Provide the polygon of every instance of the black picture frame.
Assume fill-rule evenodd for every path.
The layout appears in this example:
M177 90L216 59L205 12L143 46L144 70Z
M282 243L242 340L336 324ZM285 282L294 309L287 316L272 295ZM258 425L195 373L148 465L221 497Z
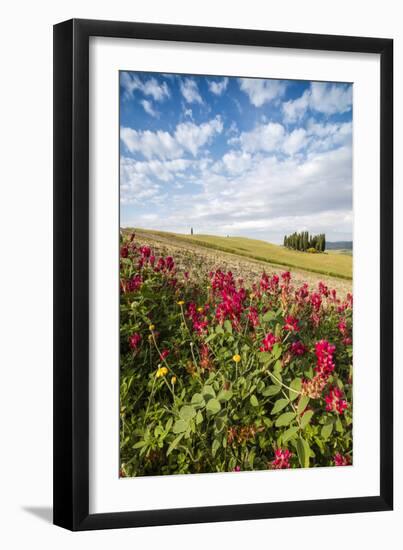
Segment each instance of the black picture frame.
M393 506L393 39L319 35L281 32L72 19L54 26L54 524L72 530L84 530L224 521L391 510ZM380 54L381 113L380 130L380 340L380 494L364 497L155 510L93 514L89 512L89 223L89 38L93 36L221 44Z

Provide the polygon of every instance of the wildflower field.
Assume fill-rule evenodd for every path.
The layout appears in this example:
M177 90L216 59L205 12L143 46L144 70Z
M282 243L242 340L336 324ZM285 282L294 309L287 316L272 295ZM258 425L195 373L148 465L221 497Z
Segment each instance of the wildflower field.
M289 271L268 274L264 271L253 281L245 281L227 269L209 270L207 265L189 255L187 264L172 256L161 254L129 232L122 232L120 256L120 477L331 466L346 466L352 464L352 294L338 295L337 291L319 280L314 289L306 282L295 283Z

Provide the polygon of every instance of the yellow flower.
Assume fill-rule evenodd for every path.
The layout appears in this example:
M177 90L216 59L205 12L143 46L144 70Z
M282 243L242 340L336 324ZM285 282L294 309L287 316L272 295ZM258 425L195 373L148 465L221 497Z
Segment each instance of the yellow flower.
M176 303L180 306L184 305L185 302L182 300L181 300Z
M197 310L198 312L202 313L204 309L203 307L198 307Z
M151 324L149 326L149 330L152 331L155 329L155 325Z
M175 384L177 380L176 376L172 376L171 381L172 385L176 385Z
M168 372L168 371L167 367L161 367L157 369L156 376L157 378L165 376Z
M239 354L235 354L233 357L233 359L235 363L239 363L241 360L241 356Z

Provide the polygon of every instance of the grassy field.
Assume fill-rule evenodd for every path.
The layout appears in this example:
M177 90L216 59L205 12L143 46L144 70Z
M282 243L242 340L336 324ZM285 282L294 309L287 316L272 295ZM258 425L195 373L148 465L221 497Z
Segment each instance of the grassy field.
M352 255L337 253L327 253L313 254L291 250L274 244L259 240L240 237L224 237L209 235L187 235L175 233L138 229L142 232L156 235L178 241L195 244L199 246L231 253L250 258L289 268L295 268L350 280L352 279Z

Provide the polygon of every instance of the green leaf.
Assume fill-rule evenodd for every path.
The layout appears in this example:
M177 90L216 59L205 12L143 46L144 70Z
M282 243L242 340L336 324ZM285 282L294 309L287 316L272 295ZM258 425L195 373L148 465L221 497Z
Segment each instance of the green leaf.
M304 429L309 423L313 415L313 411L309 410L305 412L304 413L301 419L300 424L301 428Z
M205 405L205 401L202 394L200 393L196 393L192 395L191 403L194 407L199 408L203 407Z
M176 435L177 434L185 432L188 426L188 424L185 420L181 419L180 419L176 421L173 426L173 431Z
M321 434L322 438L326 440L327 439L329 438L333 430L333 423L331 422L329 422L322 427Z
M308 404L310 399L309 398L308 396L301 396L298 403L297 408L297 412L299 415L304 411Z
M269 386L263 390L262 395L266 397L271 396L278 394L281 390L281 386L277 385L271 385Z
M212 456L214 457L216 454L221 444L219 439L214 439L212 446Z
M196 414L196 410L192 406L188 405L183 405L185 406L182 406L179 412L179 415L183 420L188 421L193 418Z
M253 468L254 460L255 456L255 452L253 448L249 453L248 458L248 462L251 468L252 470Z
M291 439L296 435L299 429L299 427L295 426L288 429L284 432L282 436L282 440L284 444Z
M147 444L146 443L145 441L141 441L137 442L137 443L133 445L133 449L138 449L143 447Z
M196 424L198 425L202 423L203 421L203 416L201 412L202 411L198 411L196 417Z
M234 393L230 390L221 390L218 395L217 398L219 401L228 401L232 398L233 394Z
M272 360L272 356L271 353L267 352L259 352L258 357L259 362L263 363L267 363Z
M282 399L277 400L274 405L271 411L271 414L275 414L282 410L283 409L289 404L289 400L285 398L280 398Z
M298 458L300 463L301 467L306 468L310 467L309 466L310 447L307 442L301 437L299 437L296 442L296 446Z
M206 406L207 411L211 414L216 414L221 410L221 406L219 401L217 399L213 398L209 400Z
M258 400L254 394L250 396L250 402L253 407L258 407L259 405L259 404Z
M294 412L287 412L289 413L284 413L278 417L275 423L276 426L279 427L288 425L295 419L296 415Z
M172 451L176 448L181 440L184 436L184 433L182 433L177 437L175 438L168 448L166 455L167 456L169 456Z
M224 324L224 328L226 332L228 332L232 334L232 326L231 322L227 319L228 320L225 320Z
M173 423L173 419L171 418L169 418L165 426L165 432L169 432L171 428Z
M301 388L301 378L296 378L291 381L290 386L294 391L289 390L289 397L291 401L294 401L299 395L300 394L296 392L300 392Z
M268 322L272 320L276 317L276 313L273 311L267 311L263 317L263 321L265 322Z
M215 391L213 387L209 385L205 385L202 389L202 393L204 397L210 396L212 397L216 397L216 395Z
M276 343L273 347L271 354L272 353L273 358L277 359L281 356L282 352L282 347L280 344Z

